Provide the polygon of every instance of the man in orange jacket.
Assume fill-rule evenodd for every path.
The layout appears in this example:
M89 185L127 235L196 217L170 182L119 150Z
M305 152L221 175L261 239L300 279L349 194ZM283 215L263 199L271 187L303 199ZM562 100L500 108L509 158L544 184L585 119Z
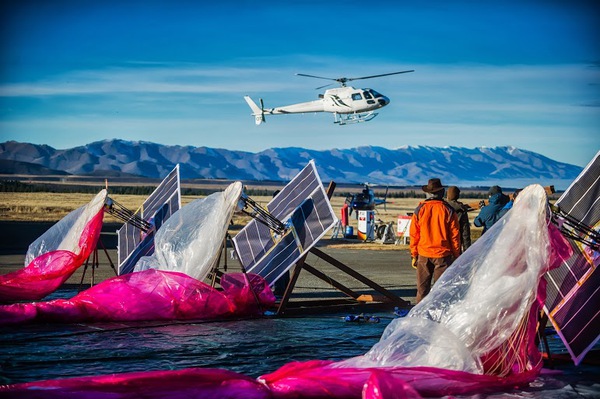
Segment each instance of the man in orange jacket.
M437 281L443 273L460 254L460 233L458 217L453 208L443 200L445 190L439 178L432 178L422 189L427 195L427 199L419 204L412 217L410 228L410 248L413 267L417 268L417 303L421 301L430 291L432 280Z

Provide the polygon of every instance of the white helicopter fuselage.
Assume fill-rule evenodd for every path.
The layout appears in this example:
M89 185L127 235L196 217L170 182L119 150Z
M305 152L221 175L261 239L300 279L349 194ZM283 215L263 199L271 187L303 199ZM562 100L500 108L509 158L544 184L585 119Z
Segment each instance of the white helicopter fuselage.
M248 96L244 97L251 109L257 126L266 121L265 115L323 112L329 112L334 114L334 123L341 125L371 121L378 114L374 111L389 104L390 99L371 89L363 89L347 86L346 83L350 81L375 78L414 72L414 69L359 77L341 77L335 78L298 73L295 75L306 77L335 81L341 84L341 87L326 90L324 94L320 94L318 100L265 109L261 98L260 107Z
M246 101L252 110L257 124L264 122L264 115L291 114L321 112L328 112L336 114L355 114L372 113L372 111L383 107L389 104L390 100L385 96L371 89L366 89L356 88L349 86L334 88L326 90L324 94L319 95L320 99L312 101L270 108L265 108L259 107L249 96L245 96Z
M282 114L297 113L320 112L328 112L344 114L367 112L384 107L390 102L388 98L378 93L371 89L361 89L348 86L344 87L334 88L326 90L319 100L276 107L263 110L267 114Z

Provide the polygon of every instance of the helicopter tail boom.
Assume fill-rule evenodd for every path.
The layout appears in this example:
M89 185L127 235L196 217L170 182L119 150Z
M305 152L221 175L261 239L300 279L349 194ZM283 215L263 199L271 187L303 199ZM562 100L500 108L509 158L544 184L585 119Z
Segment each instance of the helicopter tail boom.
M252 114L255 118L255 121L256 125L260 125L262 122L266 122L264 114L264 109L262 106L262 98L261 101L261 107L260 107L248 96L244 96L244 98L251 109L252 110Z

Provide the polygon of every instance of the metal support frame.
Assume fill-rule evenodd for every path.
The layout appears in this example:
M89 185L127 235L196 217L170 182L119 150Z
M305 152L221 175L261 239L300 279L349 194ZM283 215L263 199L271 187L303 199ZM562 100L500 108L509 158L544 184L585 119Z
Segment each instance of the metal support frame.
M337 289L350 297L352 303L358 303L359 294L318 270L305 262L307 254L297 261L297 262L283 296L277 308L276 314L280 316L286 312L291 294L295 286L300 273L303 269L330 284ZM400 307L409 307L411 303L394 294L336 259L313 246L309 252L332 265L347 274L361 282L384 296L393 304ZM336 187L336 183L332 181L329 185L327 191L328 198L332 197ZM318 305L323 305L327 302L334 305L341 301L321 300ZM310 306L314 302L306 301L301 303ZM348 299L342 303L349 304Z
M82 291L83 282L90 263L91 258L91 281L90 286L95 286L95 269L99 267L98 244L102 249L109 262L110 267L112 268L116 276L118 276L118 272L105 246L99 237L94 251L90 254L86 260L82 275L79 286L78 292Z
M153 227L153 225L139 216L138 214L128 209L113 199L109 197L107 197L104 207L107 212L112 215L124 222L138 228L146 233L148 233Z
M249 197L244 194L243 193L240 199L244 204L245 206L242 212L258 221L277 233L280 234L285 234L286 226L279 220L253 200ZM247 211L246 207L250 208L252 212Z
M306 263L307 253L296 262L288 284L276 310L276 315L281 316L285 314L292 293L294 289L301 271L305 270L334 287L349 297L345 299L331 299L327 300L294 302L294 305L298 304L302 306L345 305L357 305L365 302L358 301L361 295L312 266ZM377 304L387 304L405 308L410 306L410 302L403 299L329 255L314 247L309 252L363 283L386 298ZM285 229L285 225L261 207L255 206L249 196L241 199L253 209L254 213L245 212L273 230ZM223 273L218 268L218 262L211 277L213 284L218 283ZM329 200L333 195L337 184L333 181L328 185L327 194ZM239 262L243 273L247 273L244 266ZM226 251L226 241L222 249ZM231 237L227 233L226 239ZM219 254L219 263L221 258L221 254Z

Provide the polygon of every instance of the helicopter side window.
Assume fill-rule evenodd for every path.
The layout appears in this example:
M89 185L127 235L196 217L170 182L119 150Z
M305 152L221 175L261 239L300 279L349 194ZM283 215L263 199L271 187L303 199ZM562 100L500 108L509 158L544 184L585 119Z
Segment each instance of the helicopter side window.
M366 99L372 99L372 98L371 94L367 91L365 91L364 90L363 95Z
M352 96L352 100L357 101L357 100L361 100L362 98L361 94L359 93L353 93Z

